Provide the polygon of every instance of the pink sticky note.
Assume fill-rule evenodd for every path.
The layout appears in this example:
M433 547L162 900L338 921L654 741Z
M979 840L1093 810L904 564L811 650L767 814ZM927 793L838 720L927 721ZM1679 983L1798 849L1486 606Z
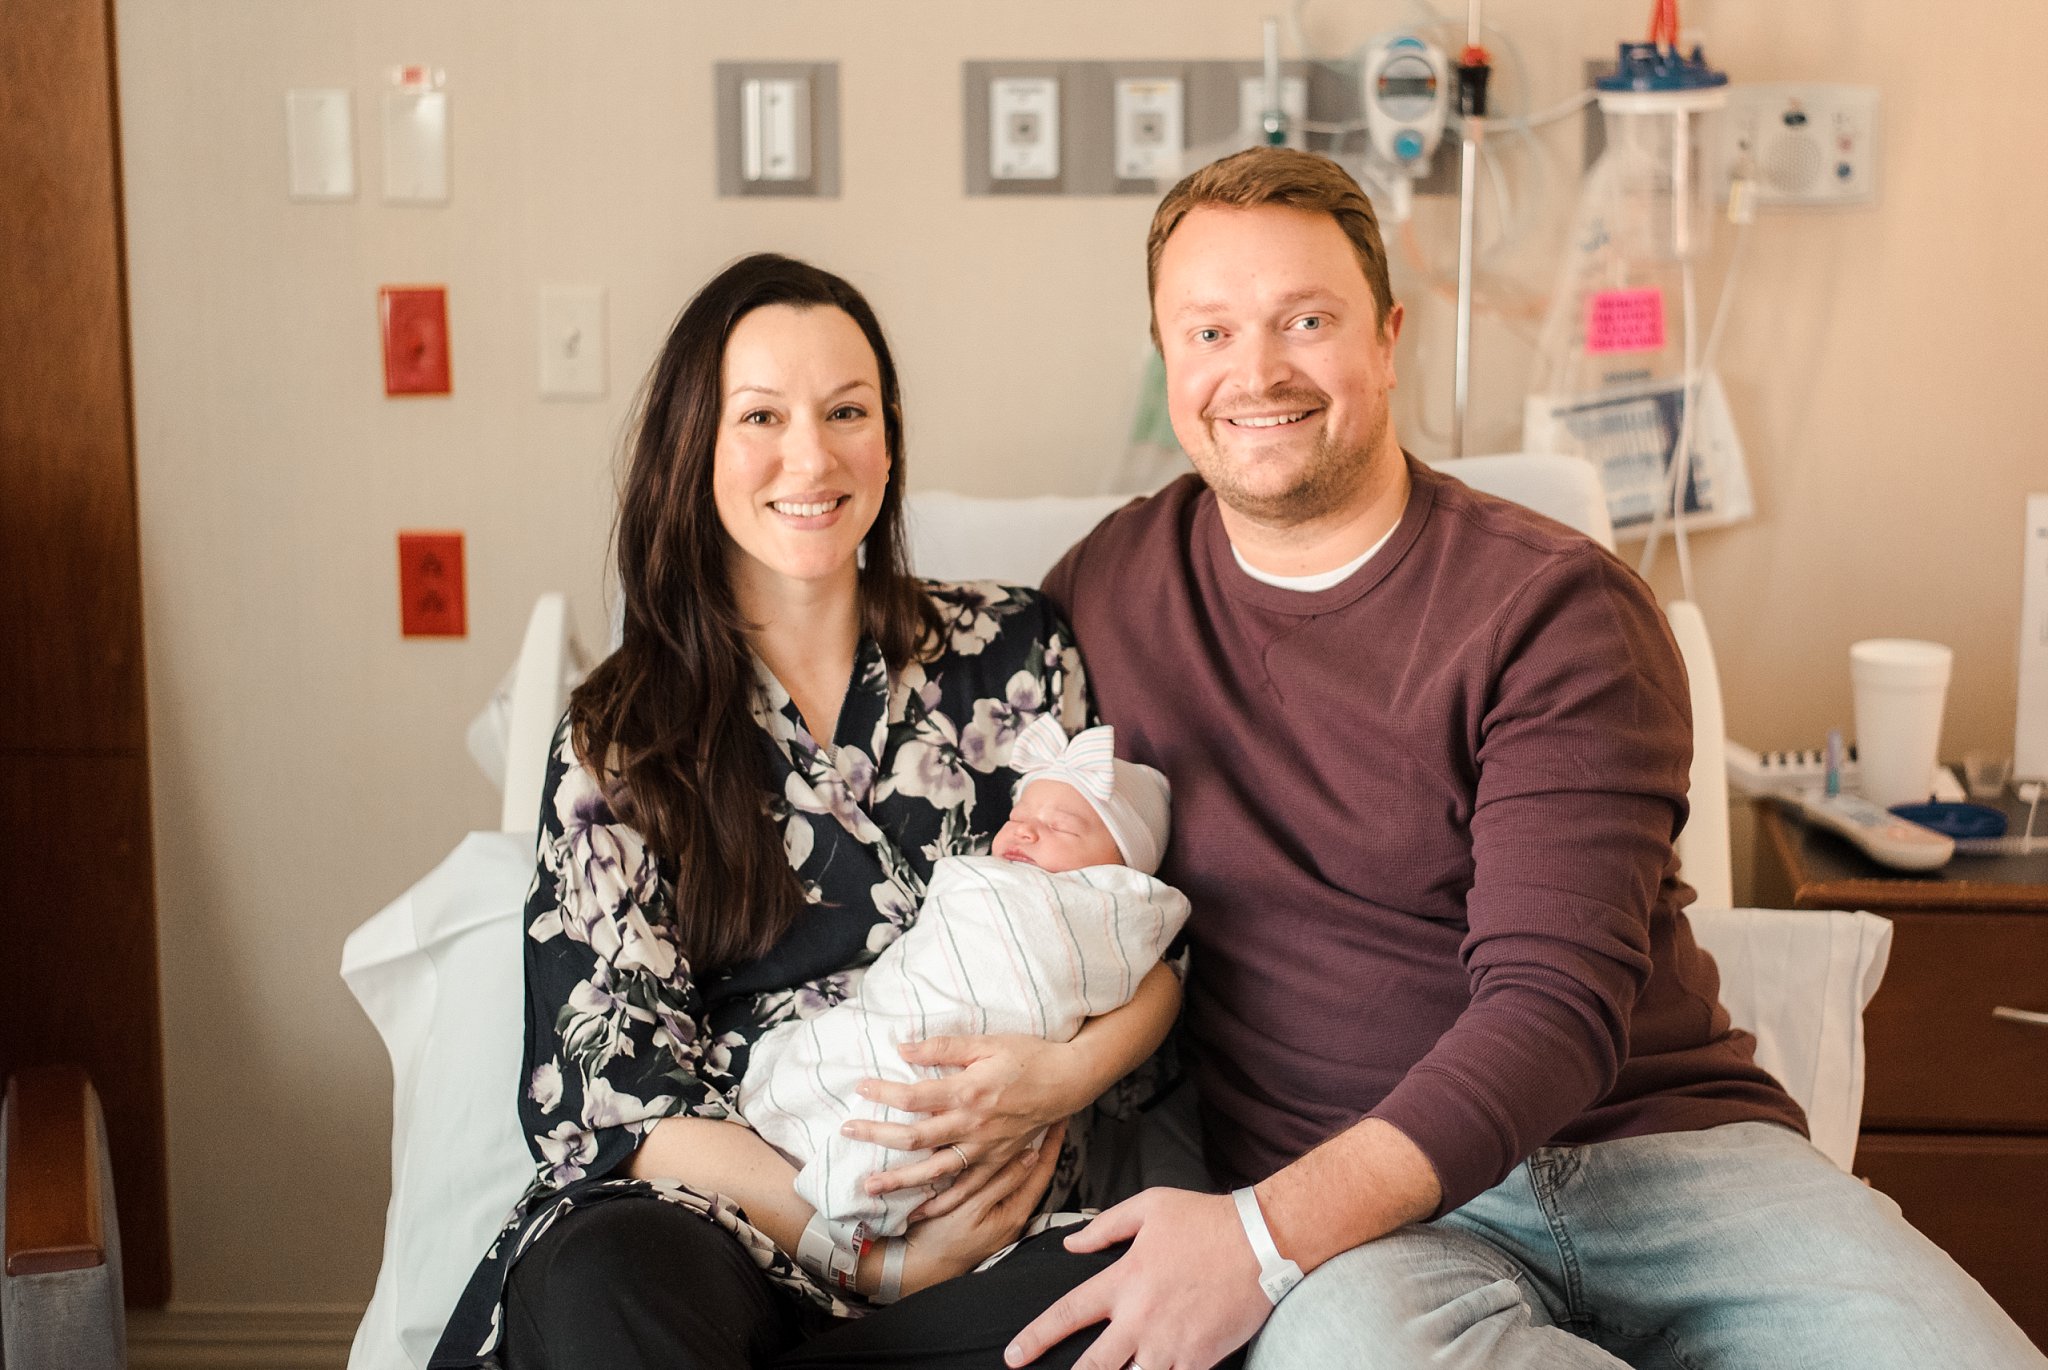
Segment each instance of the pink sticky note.
M1590 353L1655 350L1664 347L1666 338L1663 295L1659 288L1649 287L1601 291L1593 294L1587 299L1585 325L1586 350Z

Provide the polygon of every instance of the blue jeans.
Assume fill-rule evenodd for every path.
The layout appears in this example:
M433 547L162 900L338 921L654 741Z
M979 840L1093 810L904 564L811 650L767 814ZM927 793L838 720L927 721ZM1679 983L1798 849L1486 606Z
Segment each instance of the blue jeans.
M1316 1270L1282 1302L1252 1346L1249 1370L1378 1370L1382 1367L1680 1367L1684 1370L1907 1370L2048 1366L2042 1355L1972 1279L1902 1218L1895 1203L1839 1170L1797 1134L1768 1123L1742 1123L1700 1131L1539 1150L1499 1185L1433 1224L1412 1226L1342 1254Z

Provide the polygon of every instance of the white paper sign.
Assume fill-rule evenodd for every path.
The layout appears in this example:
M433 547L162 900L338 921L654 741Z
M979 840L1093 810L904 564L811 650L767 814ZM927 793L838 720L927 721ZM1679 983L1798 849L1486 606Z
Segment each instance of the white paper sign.
M2014 774L2019 779L2048 780L2048 493L2035 493L2028 497L2023 562L2023 579L2020 632L2018 707L2014 748Z

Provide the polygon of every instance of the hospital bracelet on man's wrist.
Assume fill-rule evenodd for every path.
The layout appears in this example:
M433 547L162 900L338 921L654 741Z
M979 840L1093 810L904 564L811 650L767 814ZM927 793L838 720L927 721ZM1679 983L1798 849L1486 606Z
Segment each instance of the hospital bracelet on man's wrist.
M1232 1192L1240 1222L1260 1267L1259 1284L1273 1305L1277 1305L1286 1294L1305 1277L1297 1263L1282 1256L1273 1240L1252 1186L1247 1186Z

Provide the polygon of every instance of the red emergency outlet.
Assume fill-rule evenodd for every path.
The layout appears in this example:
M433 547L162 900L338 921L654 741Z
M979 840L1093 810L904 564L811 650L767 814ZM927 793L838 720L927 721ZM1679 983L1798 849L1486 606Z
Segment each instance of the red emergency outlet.
M386 396L448 394L452 391L445 287L438 286L380 287L379 302Z
M398 536L399 579L402 635L408 637L466 637L466 609L463 535L459 532L401 532Z

